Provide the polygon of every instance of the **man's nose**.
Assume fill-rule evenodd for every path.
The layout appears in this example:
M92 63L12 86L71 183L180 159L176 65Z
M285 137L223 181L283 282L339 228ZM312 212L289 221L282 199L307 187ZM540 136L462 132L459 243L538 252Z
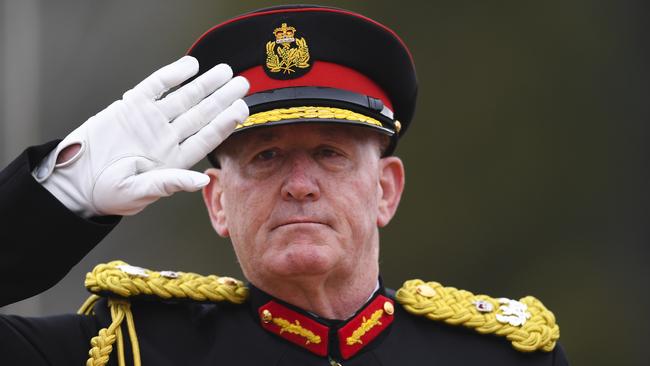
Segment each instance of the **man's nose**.
M319 199L320 195L320 188L317 181L315 169L317 169L316 164L311 158L305 154L301 154L292 157L290 161L290 169L281 189L282 198L286 200L300 200L298 201L309 200L314 201Z

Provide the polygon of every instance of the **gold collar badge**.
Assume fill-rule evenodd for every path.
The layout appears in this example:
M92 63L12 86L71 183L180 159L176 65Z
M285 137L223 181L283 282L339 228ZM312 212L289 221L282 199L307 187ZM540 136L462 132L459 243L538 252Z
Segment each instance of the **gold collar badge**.
M290 74L296 72L296 68L304 69L309 67L309 61L310 57L307 43L304 37L299 38L295 37L296 29L292 26L288 26L287 23L282 23L282 25L274 30L275 41L270 41L266 43L266 66L269 72L276 73L282 71L283 74Z

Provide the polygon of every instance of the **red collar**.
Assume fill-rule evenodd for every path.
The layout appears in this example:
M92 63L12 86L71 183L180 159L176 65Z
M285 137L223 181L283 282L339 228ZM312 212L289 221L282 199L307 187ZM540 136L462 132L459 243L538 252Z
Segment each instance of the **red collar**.
M333 347L338 347L338 352L344 359L348 359L356 354L369 344L390 326L393 320L394 314L394 304L392 300L382 295L377 295L362 308L356 315L337 326L331 326L317 320L318 318L291 309L275 300L270 301L258 308L259 321L262 327L268 331L311 352L320 356L327 356Z

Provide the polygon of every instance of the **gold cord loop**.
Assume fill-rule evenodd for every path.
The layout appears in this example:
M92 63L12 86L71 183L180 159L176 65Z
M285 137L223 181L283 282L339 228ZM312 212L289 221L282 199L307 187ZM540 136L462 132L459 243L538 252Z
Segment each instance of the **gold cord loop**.
M111 299L107 302L110 309L112 321L108 327L100 329L97 336L93 337L90 342L89 358L86 362L86 366L103 366L107 364L113 348L113 344L117 343L118 363L119 366L125 366L124 348L124 344L121 326L122 322L126 317L129 336L132 345L133 359L134 366L141 366L137 336L129 302L124 300ZM92 310L89 304L95 304L98 298L93 295L84 304L78 313L81 314L89 314Z
M125 298L143 295L155 296L164 299L189 299L197 301L216 302L226 301L238 304L244 303L248 296L248 288L240 281L231 278L212 275L204 276L195 273L175 272L158 272L131 266L121 261L113 261L106 264L99 264L91 272L86 274L85 286L91 292L97 294L112 293ZM136 268L139 272L128 271L129 268Z
M114 345L116 343L118 366L125 366L124 341L121 326L125 319L128 335L131 344L134 366L141 366L139 344L129 298L140 296L152 296L164 299L187 299L204 302L214 302L227 301L238 304L244 303L248 296L248 288L240 281L228 277L206 276L190 273L164 271L158 272L131 266L122 261L113 261L106 264L99 264L91 272L86 275L85 285L88 290L93 293L78 310L78 314L90 315L101 296L109 294L108 305L110 309L112 322L107 328L102 328L95 337L91 338L91 346L86 366L103 366L107 364Z
M396 299L410 313L423 316L436 321L441 321L453 325L460 325L473 329L482 334L495 334L506 337L517 350L524 352L532 352L538 350L549 352L553 350L560 335L559 328L555 321L554 315L537 299L531 296L524 297L518 301L503 299L495 299L485 295L475 295L471 292L450 287L444 287L436 282L427 282L418 279L407 281L396 293ZM508 308L511 303L521 308Z

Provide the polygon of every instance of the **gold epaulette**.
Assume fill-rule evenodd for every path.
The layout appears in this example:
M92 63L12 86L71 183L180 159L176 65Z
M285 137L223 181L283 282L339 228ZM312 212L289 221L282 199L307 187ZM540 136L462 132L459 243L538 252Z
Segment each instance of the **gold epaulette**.
M527 296L518 300L503 298L494 298L484 295L475 295L471 292L450 287L445 287L436 282L427 282L418 279L407 281L396 293L396 299L410 313L423 316L436 321L442 321L451 325L460 325L473 329L482 334L494 334L506 337L518 351L531 352L538 350L549 352L553 350L560 335L559 327L555 321L555 316L535 297Z
M102 366L107 364L114 343L117 343L117 357L119 366L125 366L123 338L121 324L126 320L128 333L131 342L134 366L140 366L140 356L134 319L130 307L130 299L139 297L168 300L176 299L203 302L221 302L225 301L237 304L243 303L248 297L249 290L241 281L228 277L221 277L213 275L203 276L195 273L168 271L154 271L129 265L122 261L113 261L106 264L99 264L86 275L85 286L92 294L80 308L77 313L87 315L91 314L96 303L103 296L107 296L111 314L112 322L107 328L102 328L97 336L92 338L87 366Z
M122 298L143 297L156 297L167 300L174 299L182 299L203 302L219 302L226 301L238 304L244 303L248 296L248 289L241 281L228 277L221 277L213 275L205 276L188 272L162 271L154 271L129 265L122 261L113 261L106 264L99 264L90 272L86 274L85 286L90 292L99 295L114 295Z

